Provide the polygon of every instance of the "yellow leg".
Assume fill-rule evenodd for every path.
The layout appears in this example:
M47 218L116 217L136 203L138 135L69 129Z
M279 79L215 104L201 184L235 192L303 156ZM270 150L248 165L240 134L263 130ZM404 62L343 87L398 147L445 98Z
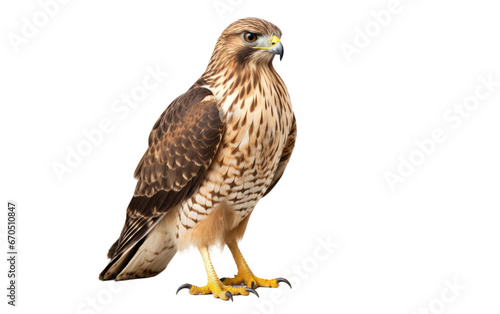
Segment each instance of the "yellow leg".
M252 289L259 287L270 287L274 288L278 287L280 282L286 282L291 288L291 284L284 278L279 278L268 280L259 278L254 275L250 269L243 256L236 242L232 241L233 242L226 243L230 250L232 254L237 266L238 272L236 276L232 278L222 278L221 280L224 284L231 285L239 285L243 284Z
M223 300L233 300L233 295L249 295L249 291L250 292L257 294L253 289L249 289L244 287L233 287L229 285L225 285L221 282L216 274L211 261L207 247L202 247L199 249L202 256L207 274L208 282L206 286L200 287L189 284L185 284L179 287L177 293L184 288L188 288L190 294L194 295L203 294L213 294L214 298L219 298Z

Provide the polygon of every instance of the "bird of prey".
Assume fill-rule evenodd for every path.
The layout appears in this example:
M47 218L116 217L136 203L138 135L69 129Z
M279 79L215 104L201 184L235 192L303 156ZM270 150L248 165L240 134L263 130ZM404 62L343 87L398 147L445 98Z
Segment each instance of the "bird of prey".
M245 18L230 24L219 37L206 71L186 92L174 100L157 120L149 136L149 146L133 174L138 182L133 196L127 208L126 221L120 236L108 252L109 263L98 277L102 280L123 280L155 276L166 268L176 252L191 246L197 247L202 255L209 281L206 286L183 285L178 289L188 288L190 294L210 294L224 300L232 299L233 295L247 295L258 287L278 287L280 282L290 283L284 278L266 280L255 276L245 261L237 243L243 236L251 214L259 200L270 192L282 176L292 153L296 137L296 124L288 91L283 81L274 68L272 62L275 55L284 56L280 29L270 22L256 18ZM218 278L210 260L209 248L216 245L228 245L239 271L234 278Z

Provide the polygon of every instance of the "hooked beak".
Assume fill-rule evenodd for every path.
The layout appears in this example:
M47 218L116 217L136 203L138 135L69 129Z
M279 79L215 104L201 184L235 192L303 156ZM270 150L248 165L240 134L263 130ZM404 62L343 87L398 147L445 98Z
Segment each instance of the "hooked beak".
M275 46L269 49L269 51L280 55L280 62L282 59L284 54L284 50L283 46L281 42L278 42Z
M275 35L272 38L270 47L254 47L254 49L265 49L275 54L279 54L280 56L280 61L282 60L284 53L284 49L282 44L279 38Z

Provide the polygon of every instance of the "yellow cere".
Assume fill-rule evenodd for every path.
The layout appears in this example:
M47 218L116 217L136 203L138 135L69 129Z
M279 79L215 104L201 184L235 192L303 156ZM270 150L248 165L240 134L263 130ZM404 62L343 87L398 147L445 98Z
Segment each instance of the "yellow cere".
M278 38L275 34L272 38L271 42L271 46L269 47L252 47L255 49L267 49L271 48L275 46L280 42L280 38Z

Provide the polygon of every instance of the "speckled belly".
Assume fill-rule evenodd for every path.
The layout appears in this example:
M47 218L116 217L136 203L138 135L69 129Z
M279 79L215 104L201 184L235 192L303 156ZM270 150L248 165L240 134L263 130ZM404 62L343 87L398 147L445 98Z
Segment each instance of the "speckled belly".
M279 125L272 119L267 121L256 114L246 125L241 125L242 119L227 129L218 152L198 190L193 196L180 204L176 228L176 238L185 238L194 227L222 203L234 212L236 218L233 222L235 227L250 214L258 201L264 194L271 183L276 170L286 137L285 131L274 127Z

